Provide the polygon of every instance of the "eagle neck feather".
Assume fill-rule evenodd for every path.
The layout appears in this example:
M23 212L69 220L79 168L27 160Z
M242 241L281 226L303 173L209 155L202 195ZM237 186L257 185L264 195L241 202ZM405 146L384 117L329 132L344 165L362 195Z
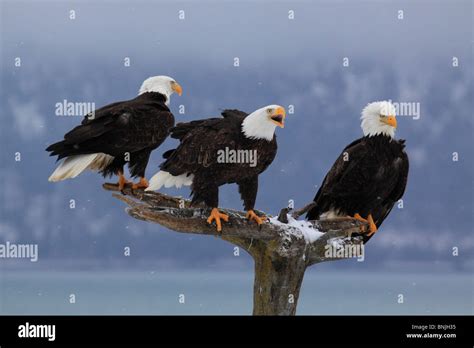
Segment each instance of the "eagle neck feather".
M242 123L242 131L247 138L252 139L263 139L268 141L272 141L275 131L276 125L270 122L262 121L262 115L254 112L245 118Z

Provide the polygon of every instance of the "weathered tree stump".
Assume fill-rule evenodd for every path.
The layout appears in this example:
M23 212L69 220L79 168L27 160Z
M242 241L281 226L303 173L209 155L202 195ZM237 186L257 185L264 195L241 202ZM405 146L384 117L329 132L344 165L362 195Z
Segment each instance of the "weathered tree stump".
M363 244L361 234L366 233L368 228L367 224L351 218L343 218L305 222L294 220L311 208L312 202L303 208L293 212L287 208L283 208L278 218L268 216L268 221L260 227L246 219L245 212L228 209L218 208L229 216L229 222L224 224L222 233L217 232L215 226L207 224L208 209L203 206L191 207L190 201L156 192L146 192L142 190L133 190L128 186L120 194L117 185L105 183L104 189L117 192L112 195L127 204L126 212L134 218L159 224L176 232L213 235L240 247L247 251L255 261L254 302L253 315L295 315L300 291L305 271L310 266L321 262L342 259L326 256L327 245L356 245Z

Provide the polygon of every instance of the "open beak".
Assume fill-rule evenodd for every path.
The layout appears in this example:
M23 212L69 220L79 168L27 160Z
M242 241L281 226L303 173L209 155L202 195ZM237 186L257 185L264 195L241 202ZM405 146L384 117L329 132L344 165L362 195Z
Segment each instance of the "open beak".
M273 122L278 126L282 128L284 128L284 121L286 116L286 112L284 108L283 107L279 107L275 109L274 113L270 117Z
M174 92L178 94L180 97L182 94L182 87L176 82L172 84L172 88Z
M393 126L391 127L397 128L397 121L395 116L389 116L387 117L382 121L388 125Z

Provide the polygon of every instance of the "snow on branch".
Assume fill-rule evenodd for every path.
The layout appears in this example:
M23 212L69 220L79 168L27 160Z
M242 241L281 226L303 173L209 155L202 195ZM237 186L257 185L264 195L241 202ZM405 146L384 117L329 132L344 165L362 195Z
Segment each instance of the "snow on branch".
M268 217L267 221L261 226L247 220L245 212L223 208L218 209L229 216L229 222L224 223L222 232L217 232L214 225L209 225L206 221L210 211L202 205L190 208L190 200L174 197L158 192L146 192L142 190L133 190L128 186L120 193L116 184L107 183L103 185L104 189L117 192L112 195L127 204L127 213L134 218L159 224L176 232L218 236L223 239L244 248L253 256L263 249L258 246L272 246L272 250L282 257L304 257L307 265L335 259L325 257L325 248L328 243L336 243L336 245L353 244L353 245L362 244L361 233L367 232L367 224L351 218L341 218L317 221L311 221L297 220L297 218L311 208L312 202L303 208L292 212L287 208L283 208L278 218L257 211L257 215L264 215Z

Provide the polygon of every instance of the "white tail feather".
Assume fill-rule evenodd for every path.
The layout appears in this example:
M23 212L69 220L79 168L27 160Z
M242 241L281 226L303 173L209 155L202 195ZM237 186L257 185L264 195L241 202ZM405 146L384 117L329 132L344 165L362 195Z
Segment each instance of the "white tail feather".
M165 171L161 171L157 173L150 179L148 188L145 191L159 190L163 186L167 188L175 186L176 188L180 188L184 185L185 186L190 186L193 181L194 175L182 174L178 176L174 176Z
M97 155L93 162L89 165L88 169L92 170L96 170L99 171L105 169L114 159L114 157L103 153L99 153L95 154Z
M95 170L99 170L103 169L110 164L114 157L101 153L95 153L97 154L79 155L71 156L66 158L55 170L51 175L48 180L51 182L55 182L64 180L70 178L74 178L87 169Z
M344 214L337 209L331 208L331 209L327 211L322 213L319 218L321 220L329 219L333 219L341 217L346 217L347 215L348 214Z

